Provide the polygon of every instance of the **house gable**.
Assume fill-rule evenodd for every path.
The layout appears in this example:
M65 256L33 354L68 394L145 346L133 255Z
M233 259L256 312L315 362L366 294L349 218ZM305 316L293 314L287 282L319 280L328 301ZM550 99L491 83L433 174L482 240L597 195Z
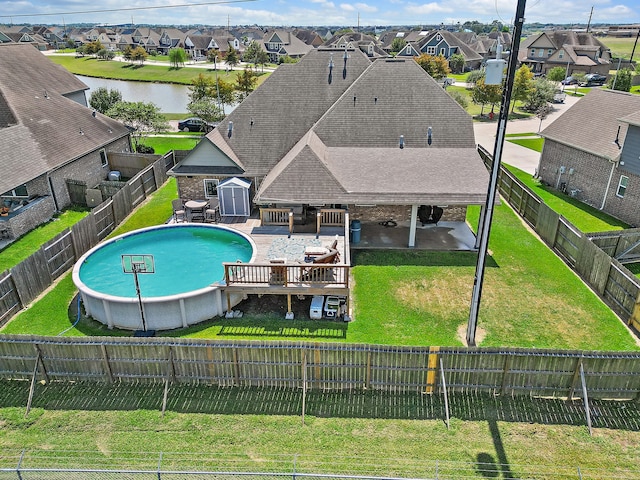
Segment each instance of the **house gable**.
M175 175L191 175L195 173L217 175L240 175L245 172L238 164L231 159L219 148L209 140L205 138L200 142L196 146L187 156L174 167L170 171Z

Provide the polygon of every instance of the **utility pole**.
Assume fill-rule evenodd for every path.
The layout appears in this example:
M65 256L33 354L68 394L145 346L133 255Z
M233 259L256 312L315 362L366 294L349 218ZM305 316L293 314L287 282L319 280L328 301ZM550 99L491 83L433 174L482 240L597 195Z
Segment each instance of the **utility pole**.
M638 41L638 39L640 36L640 28L637 32L636 38L634 42L634 45L632 49L630 60L630 64L632 64L633 58Z
M589 19L586 30L586 33L589 33L591 21L594 8L592 5L590 15L589 14Z
M496 200L501 159L504 143L510 103L518 57L518 53L525 11L526 0L518 0L515 18L511 49L508 63L506 80L502 98L498 122L498 127L494 149L494 156L490 174L490 181L485 205L481 215L480 225L478 232L480 241L469 317L466 336L467 346L476 346L476 333L485 267L492 218Z

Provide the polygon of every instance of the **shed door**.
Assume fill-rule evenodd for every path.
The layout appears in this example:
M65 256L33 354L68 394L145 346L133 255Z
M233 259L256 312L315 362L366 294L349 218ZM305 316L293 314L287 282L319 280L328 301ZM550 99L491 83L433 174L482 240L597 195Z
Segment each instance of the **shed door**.
M249 216L248 199L248 190L239 186L228 186L228 187L219 188L221 216Z

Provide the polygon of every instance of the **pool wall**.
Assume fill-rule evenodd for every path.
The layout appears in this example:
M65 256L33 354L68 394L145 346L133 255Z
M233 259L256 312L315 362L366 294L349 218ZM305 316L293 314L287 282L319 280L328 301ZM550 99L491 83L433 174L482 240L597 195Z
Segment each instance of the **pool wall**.
M175 295L159 297L142 297L144 315L147 330L164 330L182 328L219 316L236 305L246 297L240 294L230 294L230 305L227 306L227 296L223 294L224 282L193 291ZM153 227L132 232L114 238L93 248L80 258L73 269L73 280L81 295L86 314L105 324L110 328L117 328L142 331L143 327L138 298L129 298L110 295L98 292L86 286L81 280L79 274L80 267L87 257L103 246L120 238L149 230L164 228L179 228L183 226L193 226L193 223L176 225ZM232 231L247 240L252 245L253 253L250 262L254 261L256 253L255 243L247 236L231 228L217 225L207 227Z

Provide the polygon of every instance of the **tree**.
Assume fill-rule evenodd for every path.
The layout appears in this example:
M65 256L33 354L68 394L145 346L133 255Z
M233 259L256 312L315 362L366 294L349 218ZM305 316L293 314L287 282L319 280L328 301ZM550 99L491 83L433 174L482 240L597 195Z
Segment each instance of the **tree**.
M485 72L481 70L474 70L470 72L469 72L466 77L466 83L471 84L475 86L475 85L480 79L485 77Z
M526 101L533 90L533 81L534 75L527 65L522 65L515 73L512 89L512 99L511 112L513 113L516 101Z
M219 79L217 86L217 92L219 96L220 102L222 104L223 110L225 105L230 105L234 104L236 100L235 93L235 87L233 83L224 81L225 80Z
M536 112L545 105L553 101L553 99L555 92L556 86L555 82L550 81L544 78L539 78L534 81L534 87L526 101L523 107L524 110L530 112Z
M232 69L239 64L239 59L237 51L232 47L230 46L226 56L226 64Z
M627 92L631 90L632 83L632 79L633 75L631 70L627 69L618 70L615 76L609 79L608 86L610 89Z
M136 102L129 102L121 101L111 107L106 114L110 117L120 121L132 131L131 135L134 148L137 151L141 138L147 134L153 132L165 132L170 128L164 116L160 113L160 109L154 103Z
M207 97L196 101L192 101L187 105L187 109L193 116L198 117L208 123L219 121L224 118L224 114L219 106L215 97Z
M451 71L449 68L447 60L442 55L434 56L426 54L415 57L415 61L433 78L437 80L447 76Z
M187 58L187 55L184 49L177 47L179 48L173 48L169 50L169 59L172 66L176 69L184 65Z
M122 52L122 57L127 61L131 62L133 57L133 49L130 45L126 45Z
M115 104L122 101L122 95L120 91L116 89L109 90L104 87L100 87L91 94L89 101L90 106L97 111L104 114Z
M216 50L212 49L207 51L207 60L214 63L214 70L217 70L217 63L220 59L221 58L219 50Z
M148 58L148 54L144 48L140 46L137 46L131 53L131 60L134 61L138 61L141 65L145 63L143 62Z
M402 50L405 46L407 42L403 38L399 37L395 37L391 44L390 51L390 53L395 54L396 54Z
M87 54L94 55L104 48L100 41L95 40L97 41L88 42L85 46L85 51Z
M547 77L549 80L558 82L562 81L565 77L566 73L566 69L563 67L554 67L547 72Z
M190 93L189 92L190 101L193 102L201 100L210 97L217 97L215 81L212 78L200 73L196 78L192 79L192 86L189 87Z
M263 50L258 43L254 39L248 46L245 51L243 55L244 61L248 63L253 63L257 67L258 62L259 52Z
M492 114L496 104L500 103L502 95L502 85L489 85L485 84L485 80L483 76L476 83L471 95L472 102L481 106L481 117L483 114L484 106L488 104L492 105Z
M297 63L298 60L288 55L283 56L279 57L279 63L282 64L290 64Z
M448 91L449 95L463 108L466 109L468 105L468 96L464 93L461 91Z
M264 71L264 65L270 62L270 58L268 53L264 50L262 49L258 52L257 63L258 64L262 66L262 71Z
M253 71L246 67L241 73L237 73L236 78L237 89L241 94L241 98L244 99L254 90L257 79Z
M551 107L549 103L546 103L542 105L536 110L536 117L540 119L539 127L538 129L538 133L540 133L542 124L542 121L547 117L551 110Z
M452 72L459 74L463 72L465 63L465 57L461 54L457 53L449 56L449 66Z

